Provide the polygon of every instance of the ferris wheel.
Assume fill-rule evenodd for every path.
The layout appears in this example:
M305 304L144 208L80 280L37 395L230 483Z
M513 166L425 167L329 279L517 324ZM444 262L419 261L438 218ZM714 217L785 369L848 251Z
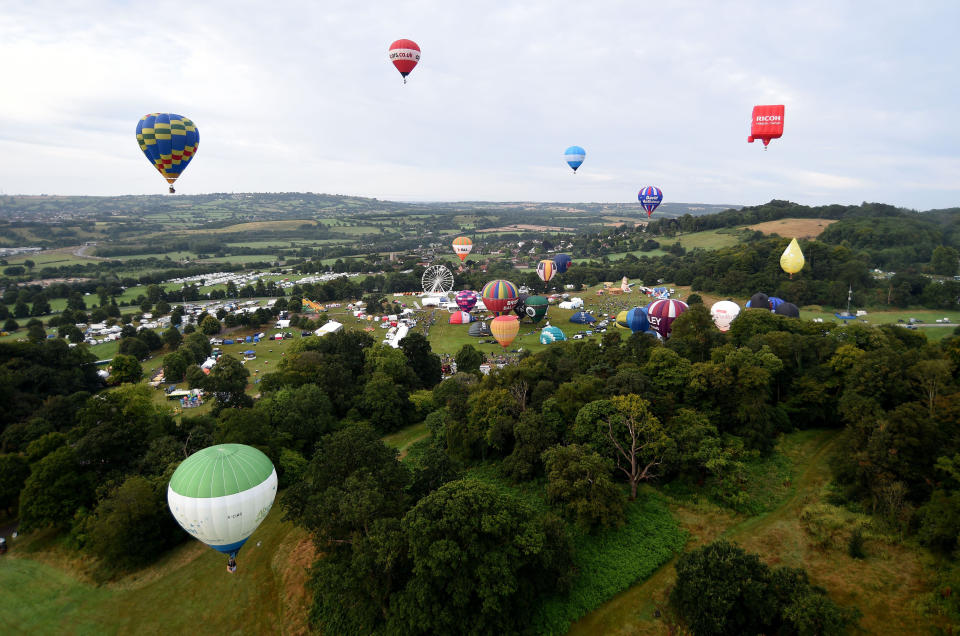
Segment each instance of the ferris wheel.
M451 270L442 265L430 265L424 272L422 279L423 292L429 294L446 294L453 290L454 278Z

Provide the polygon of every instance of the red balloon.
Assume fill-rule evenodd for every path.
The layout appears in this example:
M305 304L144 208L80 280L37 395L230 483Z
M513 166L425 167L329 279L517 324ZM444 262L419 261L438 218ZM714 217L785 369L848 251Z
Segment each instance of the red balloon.
M406 83L406 77L416 66L420 58L421 54L419 46L411 40L405 39L401 39L392 43L389 49L389 59L394 65L404 78L404 83Z
M746 140L750 143L757 139L761 140L766 148L772 139L780 138L783 134L785 105L758 105L753 108L751 131L751 135Z

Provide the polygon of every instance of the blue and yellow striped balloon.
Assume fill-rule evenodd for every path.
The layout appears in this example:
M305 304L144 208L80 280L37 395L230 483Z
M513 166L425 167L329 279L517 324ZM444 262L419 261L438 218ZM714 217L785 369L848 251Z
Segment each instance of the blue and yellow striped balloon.
M148 159L167 181L170 186L170 193L174 193L173 184L197 153L199 138L198 129L190 118L170 113L152 113L142 117L136 128L136 135L139 146Z

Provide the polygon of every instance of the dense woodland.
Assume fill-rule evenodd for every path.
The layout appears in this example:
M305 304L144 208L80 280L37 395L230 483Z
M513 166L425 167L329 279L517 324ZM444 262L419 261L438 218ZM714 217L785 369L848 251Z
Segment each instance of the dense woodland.
M261 384L262 397L254 403L244 394L248 372L229 355L198 383L216 396L213 414L176 420L151 400L150 388L112 377L115 388L104 391L85 347L68 348L64 339L0 344L0 389L6 409L0 415L0 507L18 514L23 531L56 527L64 539L97 559L97 575L105 580L148 563L189 535L179 530L166 508L165 484L180 461L199 448L226 441L253 445L269 455L280 474L282 515L310 531L322 556L314 566L312 624L325 633L509 633L562 631L572 618L570 607L590 606L576 582L589 565L580 546L599 533L621 533L665 512L657 497L693 494L749 514L744 488L751 466L773 453L779 434L800 428L842 429L844 450L835 457L831 501L810 524L812 531L851 511L870 521L838 531L851 555L869 558L871 536L880 534L918 543L938 559L942 591L960 586L957 552L960 529L960 336L929 345L922 335L895 327L818 324L747 310L725 335L715 329L706 307L696 303L676 321L666 344L646 335L605 334L602 342L560 343L484 377L479 352L466 345L456 356L459 373L441 382L439 359L420 335L409 335L398 350L380 345L362 331L303 340ZM672 607L695 633L740 633L747 630L787 633L843 633L857 621L858 609L837 605L801 571L769 568L737 548L721 542L680 559ZM432 433L402 460L380 440L383 435L423 420ZM151 345L179 352L188 374L209 353L207 340L198 333ZM664 558L682 546L682 536L649 533L646 540L663 542ZM936 595L936 609L960 621L956 595ZM725 592L712 605L690 601L721 587ZM735 572L756 582L752 588L725 584Z

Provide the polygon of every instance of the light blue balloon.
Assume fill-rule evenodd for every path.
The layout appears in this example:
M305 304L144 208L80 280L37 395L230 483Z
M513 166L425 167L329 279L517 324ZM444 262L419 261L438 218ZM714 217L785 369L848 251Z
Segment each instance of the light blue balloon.
M585 151L582 147L576 146L571 146L565 150L564 158L568 164L573 169L574 173L582 164L585 158Z

